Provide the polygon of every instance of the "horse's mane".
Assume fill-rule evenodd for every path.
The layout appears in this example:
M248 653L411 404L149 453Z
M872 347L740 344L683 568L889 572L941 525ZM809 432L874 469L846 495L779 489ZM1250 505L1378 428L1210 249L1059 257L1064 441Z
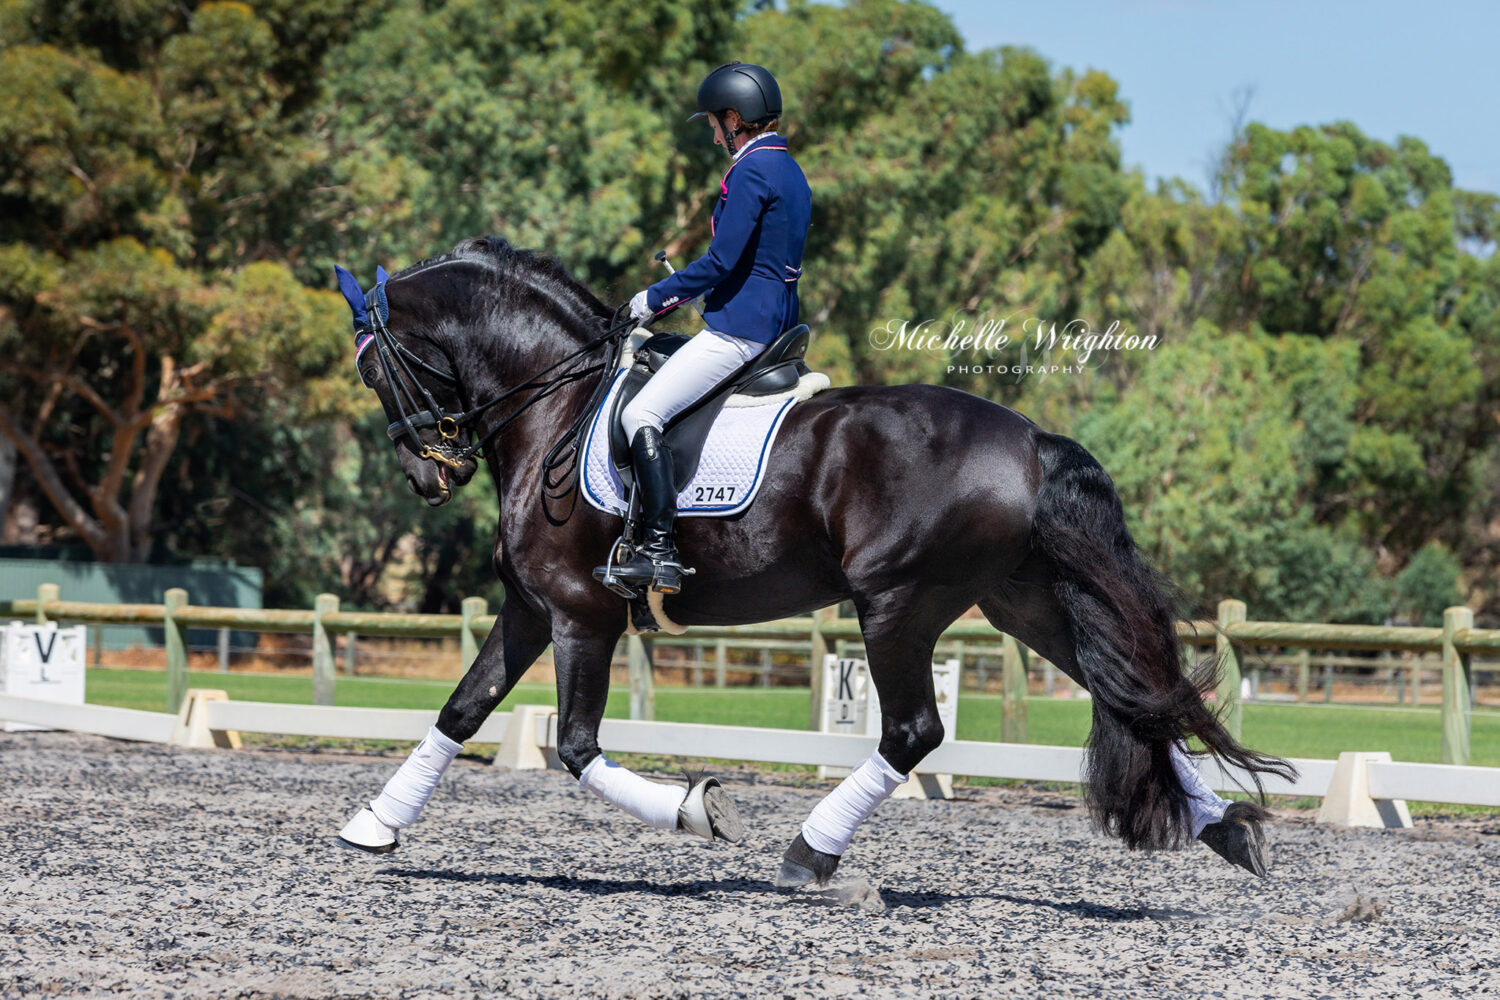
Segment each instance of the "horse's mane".
M391 275L390 281L411 276L435 266L457 261L479 264L498 277L515 279L525 285L546 293L580 325L586 328L597 326L599 321L611 318L613 311L598 300L589 288L571 275L559 259L552 255L514 246L499 236L467 238L455 245L451 251L421 260Z

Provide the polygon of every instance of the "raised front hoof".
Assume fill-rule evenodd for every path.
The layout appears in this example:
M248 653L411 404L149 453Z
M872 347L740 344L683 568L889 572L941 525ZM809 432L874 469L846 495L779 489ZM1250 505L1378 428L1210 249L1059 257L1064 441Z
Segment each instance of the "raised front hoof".
M1269 867L1263 825L1268 815L1261 807L1246 802L1233 802L1228 806L1222 819L1205 827L1197 837L1223 858L1261 878L1267 877Z
M774 883L777 888L796 888L812 884L820 887L828 885L840 862L840 856L829 854L812 849L805 841L800 831L785 853Z
M387 854L396 850L400 845L396 830L385 825L377 819L371 809L364 807L346 824L335 840L342 847L370 854Z
M745 829L736 806L717 778L699 773L685 772L689 785L689 791L678 812L678 824L680 829L711 840L719 839L731 843L739 843L744 839Z

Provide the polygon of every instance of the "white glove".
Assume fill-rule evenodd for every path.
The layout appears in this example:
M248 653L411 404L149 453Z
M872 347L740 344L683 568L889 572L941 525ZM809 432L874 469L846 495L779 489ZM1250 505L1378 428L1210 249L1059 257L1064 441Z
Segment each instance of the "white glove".
M639 320L649 319L653 314L648 304L647 299L648 294L646 290L642 290L631 299L629 308L632 318Z

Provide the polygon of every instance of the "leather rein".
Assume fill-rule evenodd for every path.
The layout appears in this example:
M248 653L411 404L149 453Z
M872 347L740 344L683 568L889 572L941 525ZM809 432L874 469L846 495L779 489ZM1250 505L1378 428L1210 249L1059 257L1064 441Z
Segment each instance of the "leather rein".
M378 361L392 392L400 418L388 425L387 436L395 443L407 437L419 457L457 469L469 458L482 457L482 449L523 412L565 386L616 367L625 337L638 323L627 314L623 320L618 319L625 305L615 311L610 328L573 352L485 402L458 413L450 413L439 404L417 374L418 370L457 388L461 385L456 374L434 367L397 340L388 327L381 302L369 310L367 332L372 341ZM609 379L601 377L586 407L544 459L544 492L552 500L569 493L553 494L564 485L577 464L558 477L558 470L576 458L581 431L609 387ZM514 411L481 435L475 424L490 409L528 390L533 390ZM607 357L599 363L579 368L575 366L605 343L612 345ZM422 441L419 431L435 428L441 440L434 446ZM466 433L476 435L466 446L458 441ZM375 290L383 295L383 284Z

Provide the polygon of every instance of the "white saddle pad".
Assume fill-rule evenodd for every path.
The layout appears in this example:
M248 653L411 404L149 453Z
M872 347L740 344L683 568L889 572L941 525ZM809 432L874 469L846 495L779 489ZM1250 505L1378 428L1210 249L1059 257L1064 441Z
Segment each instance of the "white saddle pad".
M708 434L696 474L678 496L678 516L729 516L747 509L763 481L772 444L784 419L793 404L828 386L828 379L820 373L805 374L796 389L752 403L753 397L734 396L716 418ZM585 450L583 483L585 496L592 507L622 517L628 510L628 491L611 464L608 422L626 373L621 369L589 427Z

